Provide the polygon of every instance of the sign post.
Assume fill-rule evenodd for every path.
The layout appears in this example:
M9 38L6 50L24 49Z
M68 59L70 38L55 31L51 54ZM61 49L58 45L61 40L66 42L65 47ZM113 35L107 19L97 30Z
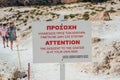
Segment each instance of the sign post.
M33 23L32 32L33 30L33 62L36 63L60 63L60 80L65 80L65 64L63 63L70 62L82 62L82 61L86 62L91 61L91 27L91 23L88 21L65 21L63 17L60 18L63 18L58 21L52 21L44 22L46 21L40 22L38 21Z
M65 64L64 63L60 63L60 80L65 80Z
M60 80L65 80L65 64L62 59L62 62L60 64ZM65 21L64 16L65 15L61 15L59 19L62 23L63 22Z

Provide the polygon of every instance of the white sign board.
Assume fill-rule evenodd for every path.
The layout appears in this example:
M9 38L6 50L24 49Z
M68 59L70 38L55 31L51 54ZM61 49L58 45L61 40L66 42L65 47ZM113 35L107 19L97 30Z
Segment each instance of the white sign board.
M91 30L91 25L89 21L55 21L45 22L41 22L37 21L39 22L34 22L32 27L33 37L33 62L36 63L50 63L65 62L76 62L87 61L91 61Z

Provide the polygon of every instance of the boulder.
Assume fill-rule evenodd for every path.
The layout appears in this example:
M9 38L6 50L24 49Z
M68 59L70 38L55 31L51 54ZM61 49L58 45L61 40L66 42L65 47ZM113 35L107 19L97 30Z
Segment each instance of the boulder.
M107 21L112 20L110 18L110 14L106 11L102 11L104 12L100 12L98 13L89 20L95 21L99 21L102 20L103 21Z

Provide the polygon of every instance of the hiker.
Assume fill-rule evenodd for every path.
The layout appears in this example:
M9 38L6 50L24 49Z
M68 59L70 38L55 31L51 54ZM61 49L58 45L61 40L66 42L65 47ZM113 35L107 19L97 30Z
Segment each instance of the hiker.
M7 29L7 23L2 24L2 27L0 29L0 34L2 38L4 47L4 49L7 45L8 48L9 46L8 47L8 42ZM5 46L5 45L6 45L6 46Z
M9 37L10 45L11 50L13 50L13 43L16 39L17 38L16 35L16 27L15 27L13 22L11 22L10 21L9 26L7 29L7 33Z

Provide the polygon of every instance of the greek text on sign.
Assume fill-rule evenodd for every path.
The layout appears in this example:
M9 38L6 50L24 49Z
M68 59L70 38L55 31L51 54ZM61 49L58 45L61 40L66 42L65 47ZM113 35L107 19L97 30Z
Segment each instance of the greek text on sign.
M35 22L34 21L32 30L33 32L33 58L35 63L41 63L58 62L62 62L60 61L67 62L76 62L87 61L91 61L91 26L90 22L86 21L57 21L45 22L41 22L37 21L39 22Z

